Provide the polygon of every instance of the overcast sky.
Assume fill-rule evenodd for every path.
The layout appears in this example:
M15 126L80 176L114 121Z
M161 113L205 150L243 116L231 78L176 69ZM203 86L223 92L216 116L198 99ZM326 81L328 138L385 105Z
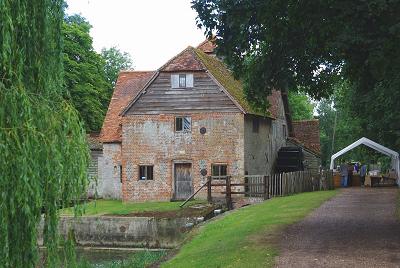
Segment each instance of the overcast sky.
M133 59L135 70L154 70L160 67L171 58L189 45L196 46L205 39L203 31L197 28L195 23L196 13L190 6L190 0L88 0L66 0L68 5L67 14L73 14L78 13L87 19L93 27L91 33L96 51L100 51L104 47L116 46L123 51L129 52Z

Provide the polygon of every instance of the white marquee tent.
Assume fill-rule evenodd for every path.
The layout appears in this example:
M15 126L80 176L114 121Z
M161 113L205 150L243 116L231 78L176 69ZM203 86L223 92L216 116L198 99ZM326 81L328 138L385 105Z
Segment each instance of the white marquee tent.
M364 137L346 147L338 152L331 156L331 160L330 169L334 169L334 162L336 158L342 155L358 146L362 144L390 157L391 157L392 162L391 160L392 168L396 171L397 177L397 183L400 187L400 166L399 153L381 145L367 138Z

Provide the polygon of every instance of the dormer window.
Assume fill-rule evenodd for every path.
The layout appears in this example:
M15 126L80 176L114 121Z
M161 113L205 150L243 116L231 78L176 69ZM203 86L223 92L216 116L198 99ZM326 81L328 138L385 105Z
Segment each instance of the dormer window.
M178 74L171 74L171 88L193 88L193 74L187 73L182 73Z
M186 74L179 74L179 88L186 88Z

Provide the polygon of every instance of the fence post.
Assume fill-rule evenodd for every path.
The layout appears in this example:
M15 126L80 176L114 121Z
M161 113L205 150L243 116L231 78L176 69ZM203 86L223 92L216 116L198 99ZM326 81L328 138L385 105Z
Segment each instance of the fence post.
M226 178L226 201L228 210L231 210L232 208L231 190L231 178L232 177L228 176Z
M263 194L264 200L268 199L267 192L267 177L265 174L263 177Z
M272 179L274 175L272 173L272 175L270 174L268 178L268 198L270 199L272 195L271 184L272 186Z
M207 179L207 200L210 204L212 202L211 187L211 180L212 180L211 176L208 176Z

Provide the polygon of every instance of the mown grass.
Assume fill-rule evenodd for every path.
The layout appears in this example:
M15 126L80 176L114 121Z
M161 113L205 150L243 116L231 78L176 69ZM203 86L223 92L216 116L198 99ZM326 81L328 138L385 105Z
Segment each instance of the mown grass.
M83 215L88 216L97 216L106 214L115 215L125 215L131 213L139 212L156 211L172 211L180 209L179 205L183 202L149 202L137 203L123 202L119 200L96 200L83 204ZM61 215L74 215L74 208L66 208L61 210ZM190 201L185 207L198 203L203 203L203 201Z
M278 252L276 246L276 234L283 228L302 219L314 209L318 207L325 201L334 196L338 192L334 191L321 191L317 192L306 193L280 198L275 198L260 204L251 206L235 211L201 227L190 241L183 245L178 254L160 267L172 267L176 268L181 267L273 267L274 259Z
M142 268L147 267L152 264L158 261L167 254L165 251L139 251L141 252L134 253L133 256L125 260L120 260L110 261L93 264L83 260L77 265L80 268Z

